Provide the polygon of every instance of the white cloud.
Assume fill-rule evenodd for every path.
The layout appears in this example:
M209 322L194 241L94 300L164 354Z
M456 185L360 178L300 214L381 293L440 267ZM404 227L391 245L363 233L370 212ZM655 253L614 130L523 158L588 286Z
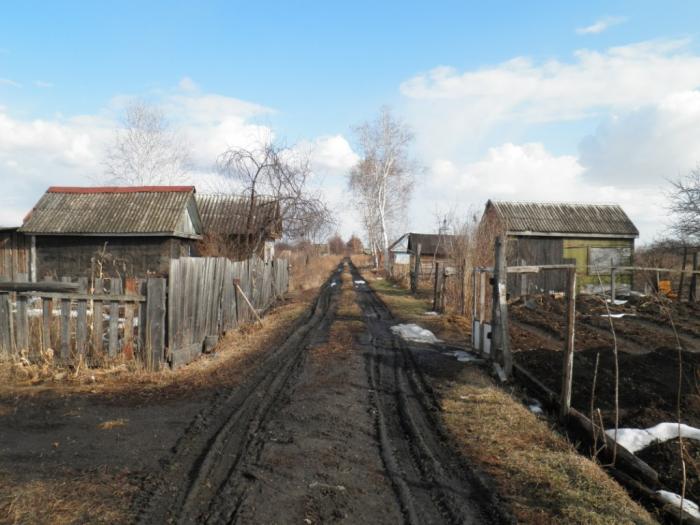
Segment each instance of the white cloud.
M178 87L182 90L186 92L195 92L199 90L199 86L189 77L185 76L179 81Z
M623 23L627 20L626 17L614 16L607 16L609 17L604 17L598 20L591 25L579 28L576 29L576 33L585 35L588 34L597 34L601 33L611 27Z
M5 78L0 78L0 86L2 85L9 86L17 88L21 88L21 84L13 80Z
M0 226L20 224L23 217L49 185L88 185L99 183L103 170L102 161L106 145L112 139L118 116L129 97L118 95L93 115L79 115L68 118L58 117L51 119L24 119L13 116L7 107L0 106L0 180L11 181L0 200ZM219 94L202 93L190 79L175 90L160 92L153 99L164 111L175 127L181 131L192 152L193 166L188 178L201 191L218 191L232 184L213 169L217 156L231 147L252 147L275 135L272 125L256 121L274 114L271 108ZM315 138L301 144L311 153L315 182L319 188L335 199L334 205L341 201L345 172L357 159L346 139L340 135Z
M36 80L34 83L35 87L42 88L51 88L53 87L53 83L39 80Z
M700 56L691 52L688 41L654 40L597 51L583 50L576 52L570 61L551 60L536 63L521 56L494 66L460 72L444 66L409 79L401 85L409 121L416 132L418 148L424 163L430 166L433 189L425 188L432 204L420 206L431 210L440 202L457 204L463 210L471 204L480 208L488 198L620 202L637 223L646 241L663 231L668 221L665 205L666 179L685 173L700 161ZM423 216L417 224L426 229L435 221ZM552 154L548 149L551 141L567 154ZM523 143L522 137L537 137L536 143ZM562 127L566 123L566 137L555 135ZM456 191L461 197L454 203Z

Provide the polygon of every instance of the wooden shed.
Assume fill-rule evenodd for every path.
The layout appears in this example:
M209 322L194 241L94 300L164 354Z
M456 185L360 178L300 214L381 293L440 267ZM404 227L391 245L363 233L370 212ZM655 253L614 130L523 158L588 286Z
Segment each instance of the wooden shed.
M191 186L142 186L138 187L50 187L28 215L18 231L31 238L30 277L34 281L47 278L100 276L115 277L157 275L167 275L171 259L193 254L194 243L201 238L202 225L194 195L196 190Z
M420 277L424 279L432 275L435 263L449 261L452 257L451 251L454 241L454 236L446 234L424 234L411 232L404 234L388 247L392 272L396 277L413 270L415 263L415 258L420 244Z
M279 201L273 197L258 195L254 197L225 194L197 194L195 197L202 221L203 227L205 250L217 252L208 255L222 255L234 260L245 260L255 254L267 262L274 258L274 243L282 236L282 224Z
M499 231L507 236L507 264L516 265L575 264L577 268L577 279L579 291L592 292L608 288L610 266L631 265L633 261L635 240L639 235L638 230L621 207L614 204L506 202L488 200L480 226L491 231ZM565 287L565 272L553 270L525 277L510 275L508 284L510 293L514 295L537 292L563 291ZM630 275L618 278L621 288L632 286Z

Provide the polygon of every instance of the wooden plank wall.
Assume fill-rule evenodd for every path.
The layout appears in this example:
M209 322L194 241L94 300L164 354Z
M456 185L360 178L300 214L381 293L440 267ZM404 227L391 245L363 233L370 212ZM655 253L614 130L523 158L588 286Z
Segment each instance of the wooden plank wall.
M29 268L30 238L14 230L4 230L0 232L0 280L11 281L29 281Z
M254 320L255 316L242 295L246 296L257 311L264 311L287 291L289 282L288 262L282 259L266 263L255 255L249 260L234 262L224 258L198 258L184 257L171 262L168 293L168 356L172 365L176 367L189 362L198 356L205 349L207 341L215 340L227 331Z
M128 279L124 284L121 279L96 279L91 285L85 277L77 281L80 285L80 293L32 292L0 293L0 358L25 358L37 363L52 359L66 365L106 366L135 357L148 368L158 368L165 357L165 299L166 287L164 278ZM158 338L158 326L162 327L162 336Z

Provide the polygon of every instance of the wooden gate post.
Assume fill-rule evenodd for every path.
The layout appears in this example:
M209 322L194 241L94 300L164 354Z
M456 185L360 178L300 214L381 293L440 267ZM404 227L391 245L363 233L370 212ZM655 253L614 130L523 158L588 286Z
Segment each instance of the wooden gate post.
M440 270L440 263L436 261L434 268L435 273L434 278L434 288L433 307L433 311L438 312L440 303L439 296L441 290L440 273L439 268Z
M611 270L610 278L611 280L610 288L611 302L613 304L616 299L616 269L613 267Z
M572 268L568 270L567 281L567 332L565 340L562 383L560 405L560 417L562 420L568 415L571 404L571 400L573 373L573 367L575 332L576 306L576 269Z
M12 314L9 293L0 293L0 357L9 357L12 352L11 321L11 316Z
M164 278L150 278L147 280L146 331L146 361L148 369L157 371L160 370L165 351L165 331L166 309L166 282Z
M492 350L491 354L502 366L506 379L510 377L512 373L512 356L510 351L507 303L507 281L506 258L504 246L503 237L497 236L495 246L495 257L493 281L492 330Z

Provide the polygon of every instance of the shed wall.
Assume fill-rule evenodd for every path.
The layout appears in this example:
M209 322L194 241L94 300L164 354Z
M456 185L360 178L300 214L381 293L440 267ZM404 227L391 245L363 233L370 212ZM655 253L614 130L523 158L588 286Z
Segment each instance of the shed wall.
M29 263L30 237L24 235L14 230L7 230L5 231L0 231L0 280L23 281L29 281Z
M60 236L36 236L36 254L37 276L40 280L47 277L90 277L94 267L95 275L100 274L100 260L103 277L121 276L142 277L149 275L163 276L168 274L170 260L191 254L191 240L168 237L104 237Z

